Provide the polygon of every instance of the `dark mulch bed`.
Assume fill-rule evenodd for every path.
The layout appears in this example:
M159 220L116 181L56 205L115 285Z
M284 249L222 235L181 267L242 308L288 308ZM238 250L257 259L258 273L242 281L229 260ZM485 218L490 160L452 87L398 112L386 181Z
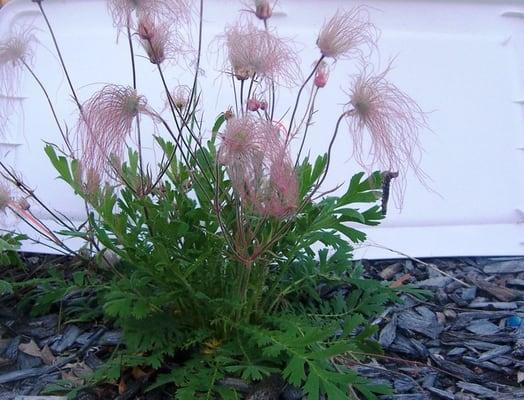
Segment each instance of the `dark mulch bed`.
M503 400L524 399L524 326L524 258L469 258L363 261L368 275L397 285L408 283L431 292L425 301L406 294L402 304L390 307L375 322L380 328L377 338L385 350L384 356L376 357L366 365L358 364L349 359L341 360L373 381L392 384L397 394L382 399L421 400L426 399L475 400L492 399ZM37 399L46 386L61 379L80 384L84 375L98 368L120 343L121 336L118 331L95 323L70 323L62 327L60 315L68 307L89 301L89 294L77 293L65 298L57 312L38 318L20 315L15 312L16 303L21 297L5 296L0 299L0 400L23 399ZM150 377L148 371L134 370L125 372L119 385L107 385L80 394L77 398L83 400L108 399L168 399L169 395L160 391L142 394L145 385ZM66 272L72 260L53 256L23 255L27 270L19 278L35 277L43 273L49 263L62 264ZM289 400L302 398L296 390L287 387L279 398ZM259 387L254 388L247 397L253 400L267 398L260 395ZM226 383L249 389L241 382L235 380ZM8 274L22 274L19 270Z

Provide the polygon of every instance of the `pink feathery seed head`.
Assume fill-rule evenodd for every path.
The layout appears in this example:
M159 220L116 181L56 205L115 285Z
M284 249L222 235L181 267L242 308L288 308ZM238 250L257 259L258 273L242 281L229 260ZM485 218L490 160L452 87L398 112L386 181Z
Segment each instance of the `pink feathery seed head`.
M298 181L289 150L289 146L285 140L286 135L280 126L271 122L263 121L260 131L263 138L263 151L264 155L262 179L257 180L258 185L255 190L251 193L250 201L254 210L260 215L278 218L284 218L290 215L296 210L298 203Z
M298 179L294 168L290 158L287 156L272 160L270 171L270 178L271 196L268 200L268 207L266 211L269 215L279 218L285 217L295 212L298 206Z
M232 186L243 204L249 205L249 202L256 190L258 182L263 171L263 160L264 156L263 147L260 134L260 125L256 119L249 117L228 119L225 130L220 137L221 141L218 153L218 161L226 167Z
M226 30L224 38L228 56L228 60L234 76L239 80L245 80L256 76L259 78L275 82L282 82L292 84L296 83L299 75L298 58L297 54L288 41L278 37L271 32L257 28L251 23L243 24L239 22Z
M191 89L186 85L179 85L174 88L171 92L171 97L174 103L175 107L181 110L185 109L187 107L189 100L191 96Z
M325 61L322 61L318 66L315 73L314 80L314 85L318 88L324 88L326 85L329 78L329 67Z
M317 39L317 44L323 56L335 59L342 57L348 57L362 53L361 46L374 47L377 39L377 31L375 27L369 20L368 10L362 6L358 6L349 10L339 11L328 21L324 25L321 30Z
M346 113L349 125L353 138L354 156L361 165L368 168L377 166L385 170L404 172L411 167L420 178L422 173L418 165L420 149L419 132L427 126L426 116L415 101L386 79L389 66L385 71L377 75L368 74L365 69L356 78L350 93L350 100ZM364 140L365 132L369 133L371 140L369 148L365 150Z
M12 204L13 200L12 193L7 183L1 181L0 186L0 211L5 213L8 207Z
M144 18L144 19L139 20L137 31L138 37L144 41L152 40L154 35L154 28L150 22L149 20Z
M138 33L142 40L142 43L151 63L156 64L162 64L167 58L171 58L176 52L177 47L175 39L168 26L164 23L155 22L154 20L143 16L139 21Z
M25 65L31 65L33 60L34 50L34 45L36 38L33 33L33 28L24 26L15 29L12 34L5 39L0 41L0 95L15 97L17 92L21 73Z
M220 135L221 141L218 157L219 161L226 166L230 166L238 162L243 162L252 156L252 152L258 152L261 150L260 146L259 125L255 119L250 117L244 117L240 118L232 118L227 121L225 131Z
M126 140L131 134L135 119L142 114L154 118L156 114L148 107L145 97L138 95L134 88L116 85L106 85L83 104L78 126L78 135L82 145L82 152L81 161L86 171L102 176L110 158L114 156L122 158Z
M191 4L191 0L108 0L108 8L113 20L114 26L120 29L136 26L134 16L139 19L145 16L149 16L155 20L161 20L171 24L176 24L190 21L192 11Z
M247 100L247 109L250 111L254 112L258 111L261 107L261 105L259 101L255 98L251 98Z

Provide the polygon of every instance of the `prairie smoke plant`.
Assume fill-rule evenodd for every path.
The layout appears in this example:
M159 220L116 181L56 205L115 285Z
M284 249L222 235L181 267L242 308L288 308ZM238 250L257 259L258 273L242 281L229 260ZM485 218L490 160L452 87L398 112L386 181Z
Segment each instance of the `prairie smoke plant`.
M225 34L225 46L227 50L228 60L233 75L240 81L255 77L273 82L288 84L295 84L299 75L298 60L298 56L290 44L283 39L266 30L260 30L250 23L244 24L239 22L228 28Z
M389 67L385 71L376 75L370 74L364 69L355 79L350 92L350 100L348 104L347 119L353 139L354 155L359 164L366 168L377 166L386 170L397 171L405 171L411 167L415 172L419 171L418 162L418 154L420 147L418 136L420 130L426 126L426 117L415 101L386 79ZM364 139L366 131L370 136L372 141L368 152L364 150Z
M78 126L78 136L81 143L82 154L81 161L91 180L93 176L103 176L106 168L108 161L114 157L121 159L123 155L126 141L131 134L136 119L143 115L154 118L155 114L148 106L145 97L137 94L135 90L129 87L114 85L106 85L83 104Z
M203 116L214 113L198 105L212 105L200 70L205 2L200 0L198 32L187 31L191 0L108 0L115 26L127 32L134 87L107 84L81 105L49 20L41 6L63 71L80 113L77 130L78 155L51 104L51 110L69 151L59 145L46 144L46 153L59 175L84 200L87 218L78 225L46 205L0 161L6 179L46 211L59 228L55 234L0 182L0 211L7 208L62 252L83 257L97 254L103 269L89 268L89 275L73 275L76 287L95 292L96 310L102 310L122 331L123 347L107 360L107 371L128 371L138 365L150 373L152 386L170 385L165 389L185 398L242 398L236 389L221 384L231 378L244 380L258 392L258 387L294 385L309 399L341 400L361 396L371 399L389 393L383 388L368 383L346 365L345 356L372 353L374 344L369 324L394 296L394 289L363 277L360 268L351 261L353 245L366 239L357 224L376 225L386 210L388 183L396 171L417 168L418 130L425 125L424 115L410 98L385 79L386 72L374 76L364 71L355 79L346 108L341 111L331 134L325 132L331 124L323 123L318 132L326 140L326 151L314 160L309 156L301 157L308 132L319 126L313 119L317 112L317 93L331 80L330 73L340 58L366 55L362 49L375 46L375 30L364 7L341 11L325 23L316 42L321 53L305 79L300 78L299 61L291 43L279 37L266 26L277 0L246 0L253 16L226 28L220 39L231 81L231 98L212 126ZM323 187L330 170L340 128L347 119L354 138L354 155L368 169L373 162L392 172L354 175L341 196ZM139 40L155 68L173 118L163 119L136 90L145 81L136 75L147 71L135 67L134 39ZM0 45L1 85L31 57L24 34L21 41ZM195 64L187 63L187 71L168 71L168 61L185 49L185 35L197 39ZM71 250L61 237L86 240L81 253ZM296 155L289 150L295 138L301 145ZM173 89L167 82L177 78L181 84ZM369 150L364 139L368 132L372 138ZM159 163L143 162L151 154ZM42 81L33 75L49 100ZM210 129L209 141L202 136ZM285 103L292 91L293 101Z
M352 9L343 11L339 10L331 19L324 24L318 36L317 43L322 55L325 57L336 59L343 57L349 57L362 54L361 46L370 48L374 47L377 39L377 34L375 26L369 20L368 10L365 7L359 6Z

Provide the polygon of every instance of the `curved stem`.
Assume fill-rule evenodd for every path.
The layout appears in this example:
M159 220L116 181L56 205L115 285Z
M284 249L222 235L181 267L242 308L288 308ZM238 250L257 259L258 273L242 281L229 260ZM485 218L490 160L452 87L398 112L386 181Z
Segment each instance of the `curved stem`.
M241 80L240 87L240 104L241 114L244 115L243 97L244 87L244 80Z
M288 130L286 138L286 143L287 143L292 130L294 119L296 115L300 101L301 94L308 83L312 78L316 72L316 71L322 62L324 58L323 54L315 65L313 69L310 74L301 86L298 92L297 97L293 111L290 121Z
M253 74L248 90L246 101L246 113L248 110L248 103L251 96L251 94L253 86L255 79L255 74Z
M30 74L34 79L42 91L47 101L56 124L64 141L64 142L68 149L71 155L73 155L72 149L68 139L59 121L56 111L48 93L45 87L42 82L35 73L29 65L23 60L21 61Z
M238 116L239 113L238 100L236 88L235 82L235 78L233 74L231 76L232 80L233 94L234 94L235 106L236 115Z
M188 107L184 119L187 119L191 109L191 104L196 95L198 80L200 69L201 56L202 48L203 26L203 22L204 4L203 0L200 0L199 23L198 45L196 66L195 71L192 89L189 101L188 102Z
M132 40L132 36L130 28L129 18L128 16L128 20L126 26L128 42L130 53L131 62L132 70L132 75L133 87L136 91L137 87L136 70L136 69L134 53L134 48Z
M309 115L308 119L306 123L306 127L304 132L299 150L296 159L295 164L295 168L296 168L300 160L301 155L307 136L309 129L311 125L311 121L314 114L314 110L316 97L318 93L318 88L316 88L311 101L310 104Z
M35 0L45 21L52 38L53 43L60 61L61 65L74 99L79 109L82 110L82 106L79 100L73 85L69 74L67 69L61 52L55 35L53 29L47 16L43 8L42 4L42 0Z
M41 200L34 192L11 171L9 169L1 160L0 162L0 166L5 172L9 177L12 183L25 193L32 198L59 223L67 229L72 230L76 230L75 227L66 223Z

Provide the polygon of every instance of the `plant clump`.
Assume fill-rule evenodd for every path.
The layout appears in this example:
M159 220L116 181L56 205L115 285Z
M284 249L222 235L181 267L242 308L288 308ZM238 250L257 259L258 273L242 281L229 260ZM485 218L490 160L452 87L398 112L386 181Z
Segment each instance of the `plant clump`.
M303 155L318 110L317 95L333 78L329 73L342 62L362 61L376 45L376 29L370 21L367 9L360 7L338 12L322 27L316 43L321 54L303 80L295 44L279 36L272 24L274 3L258 0L249 5L249 14L228 28L216 42L224 52L225 74L230 85L227 110L219 110L210 130L202 116L206 87L201 84L202 33L205 21L203 0L196 7L186 0L112 0L107 3L116 28L126 36L131 60L128 85L106 84L84 100L78 95L43 2L36 3L45 20L78 114L77 128L72 134L60 118L44 84L29 66L24 46L8 61L0 61L0 89L6 90L6 65L23 70L45 97L63 142L45 145L45 151L60 178L83 200L86 212L81 222L70 220L49 206L4 161L0 161L0 175L22 195L23 202L13 200L9 186L0 185L0 211L15 213L57 251L74 256L92 266L90 279L81 282L82 289L95 293L100 312L93 315L123 330L123 343L92 378L93 382L124 380L124 370L149 370L150 390L166 386L176 399L239 399L239 388L223 383L232 377L256 388L268 381L297 386L308 399L374 398L392 391L362 378L350 367L382 351L374 338L376 328L370 321L383 311L386 304L397 299L397 290L364 277L362 267L352 260L353 245L366 239L360 227L377 225L384 216L391 178L418 169L418 135L427 123L418 105L385 77L387 70L377 75L368 74L369 65L352 82L347 103L332 126L325 124L317 132L325 137L326 147L318 158ZM325 185L342 122L346 120L353 142L353 156L367 171L354 173L347 183L334 189ZM136 65L140 45L151 63L166 102L165 110L156 110L140 91L141 80ZM191 30L196 41L192 52L180 52L181 30ZM183 72L167 73L172 68L191 73L191 79L171 87L170 76L183 77ZM46 220L31 212L29 200L47 212ZM280 90L295 91L291 104L280 100ZM69 247L71 237L84 242L82 250ZM0 43L0 55L13 46L10 39ZM387 174L386 202L380 203Z

